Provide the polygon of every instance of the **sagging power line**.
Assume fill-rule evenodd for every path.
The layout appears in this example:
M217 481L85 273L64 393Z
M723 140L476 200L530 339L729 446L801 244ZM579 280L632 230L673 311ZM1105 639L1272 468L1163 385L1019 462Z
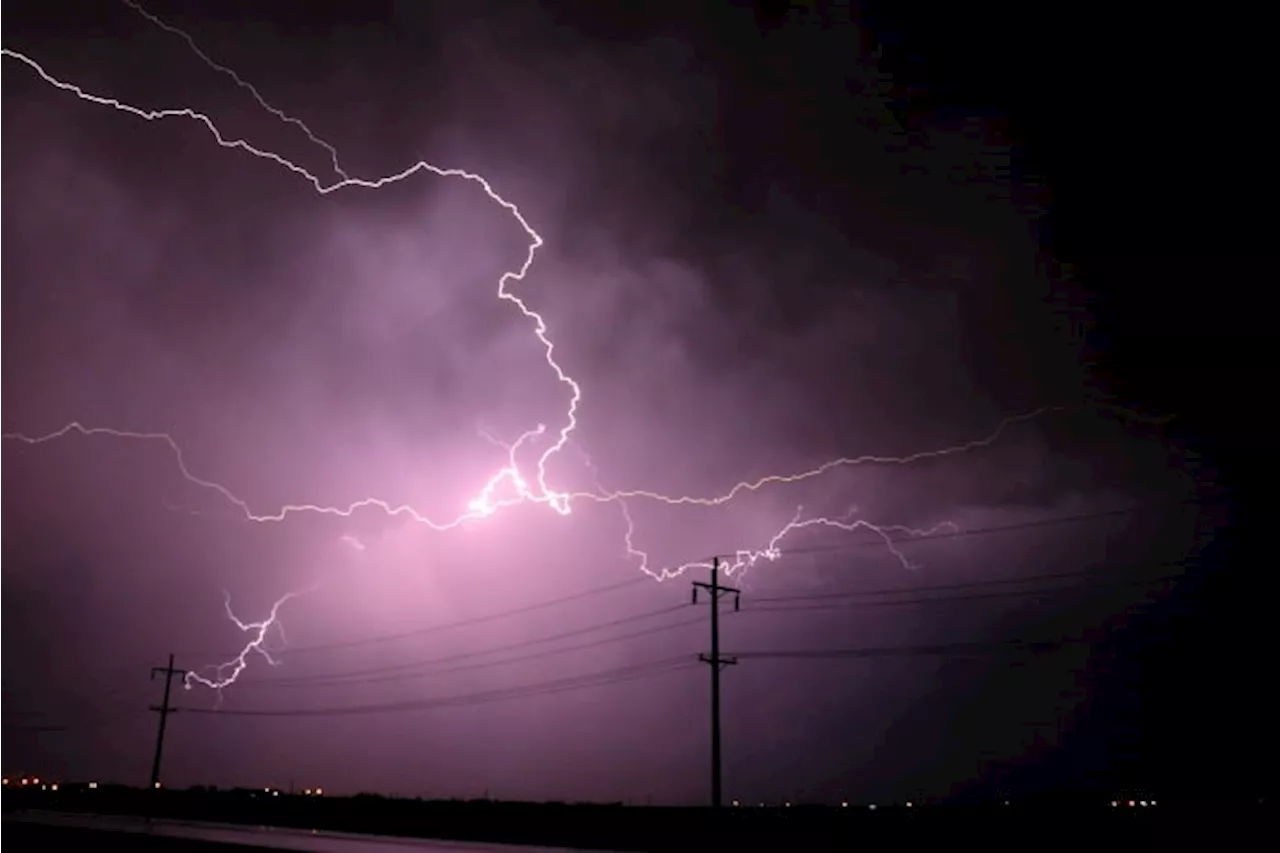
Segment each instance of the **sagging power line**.
M918 606L937 604L956 604L984 601L1023 599L1040 601L1058 594L1081 590L1080 586L1060 586L1054 586L939 595L906 596L868 600L848 600L859 596L853 593L811 596L776 597L761 605L751 605L742 612L751 614L811 611L845 611ZM1086 588L1096 593L1100 588L1110 590L1145 587L1176 581L1180 575L1171 574L1146 578L1117 580L1101 584L1093 584Z
M407 673L419 669L471 659L505 651L520 650L532 645L538 645L581 636L609 628L633 623L681 611L684 606L676 605L565 631L485 649L463 652L427 659L375 667L349 670L314 676L310 678L338 679L396 673Z
M476 617L348 640L276 649L275 653L288 656L358 648L418 638L440 632L494 622L621 590L654 583L648 575L635 578ZM933 541L987 535L1117 517L1170 505L1184 505L1200 501L1184 500L1155 504L1151 504L1001 525L932 534L928 536L893 539L894 546L899 547ZM885 540L878 538L870 540L788 548L782 550L782 555L828 553L879 547L884 547Z
M444 708L468 706L612 685L659 675L698 668L704 663L687 654L653 661L505 688L438 698L358 705L290 709L180 708L185 713L229 717L280 717L351 716L417 712ZM860 659L918 657L1048 651L1074 641L1012 641L1004 643L959 643L891 647L791 650L756 650L734 655L743 658L839 658Z
M340 686L397 681L441 675L459 671L496 667L573 652L652 635L694 624L699 619L688 619L556 648L527 652L529 646L586 636L614 627L673 613L683 608L678 605L593 624L529 640L395 665L308 676L242 682L242 686ZM962 602L988 598L1035 597L1055 594L1080 587L1026 588L1033 584L1078 578L1101 578L1111 573L1103 570L1047 573L922 586L841 591L835 590L791 595L751 597L744 612L779 612L791 610L837 609ZM286 653L318 651L364 646L505 619L652 582L646 577L640 577L477 617L395 633L349 641L291 649ZM842 657L865 658L908 654L911 650L888 647L879 649L750 651L739 656L751 658L788 656L833 659ZM977 535L1118 516L1144 507L1116 510L941 534L928 539ZM47 732L80 729L80 725L63 725L59 723L6 726L11 732L40 728ZM822 547L788 549L788 554L809 551L835 551L878 544L871 542ZM1119 581L1125 585L1174 580L1177 574ZM569 689L564 685L549 684L511 688L517 691L533 689ZM960 646L918 647L914 653L924 654L927 648L957 651ZM519 653L493 661L474 660L505 652ZM918 543L926 539L903 539L895 544ZM864 600L883 596L903 596L893 600ZM480 702L486 694L470 697ZM1020 586L1016 589L998 589L1005 586ZM589 681L581 687L593 686L596 682Z
M282 717L343 716L423 711L439 708L488 703L608 685L695 667L698 663L685 655L642 664L613 668L586 674L513 687L451 697L388 703L317 708L285 709L220 709L182 708L184 712L218 716L267 716Z
M518 607L476 617L396 632L328 643L291 647L286 650L289 655L331 651L376 645L408 639L414 639L437 632L473 626L534 612L560 605L653 582L648 578L642 576L625 581L585 590L581 592L539 601Z
M1072 645L1079 645L1082 641L1066 640L1041 641L1009 640L1000 642L928 644L923 645L817 649L750 650L733 653L735 658L748 659L859 659L912 656L944 656L999 653L1004 652L1027 653L1042 653L1054 651Z
M915 586L882 588L862 590L834 590L778 596L751 596L752 603L768 603L838 599L871 596L917 595L938 592L949 592L1055 581L1113 577L1117 572L1113 570L1090 569L1081 571L1044 573ZM1139 583L1174 578L1177 575L1161 575L1147 578L1121 579L1125 582ZM1024 590L1000 590L1001 595L1011 595L1024 594ZM1071 589L1066 586L1057 586L1052 589Z
M579 644L493 660L465 664L420 672L389 674L356 677L320 676L277 679L267 679L239 682L242 687L271 687L296 688L341 687L376 683L399 682L417 679L432 678L448 674L486 669L526 662L578 651L596 649L606 645L658 634L677 628L701 623L701 617L656 626L615 636L606 637Z
M391 683L506 665L573 652L652 635L693 624L700 619L684 619L640 630L561 647L516 655L491 661L461 662L509 652L525 652L529 646L542 645L589 635L617 627L676 613L684 608L676 605L525 640L441 656L381 666L290 677L244 680L240 685L255 688L343 686L362 684ZM1109 573L1094 570L1085 572L1061 572L912 587L883 588L857 591L831 591L784 596L751 596L742 612L751 613L868 608L1025 597L1040 597L1079 587L1027 588L1029 584L1067 579L1104 577ZM965 594L922 595L918 593L946 592L1018 585L1024 588ZM1133 585L1175 579L1176 574L1120 582ZM904 596L893 600L852 601L846 600L866 596Z

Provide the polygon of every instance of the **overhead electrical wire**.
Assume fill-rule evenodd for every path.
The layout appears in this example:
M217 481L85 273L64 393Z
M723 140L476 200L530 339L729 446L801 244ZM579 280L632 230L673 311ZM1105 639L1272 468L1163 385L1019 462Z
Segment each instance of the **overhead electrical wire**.
M647 663L614 668L581 675L513 687L442 698L321 708L271 709L181 708L182 712L218 716L299 717L326 717L421 711L439 708L464 706L538 696L615 684L697 667L701 664L687 655Z
M480 616L392 633L327 643L293 647L281 651L282 654L299 654L361 647L415 638L442 631L482 624L538 611L560 605L652 582L646 575L621 582L589 589L581 592L544 600L514 608Z
M781 596L751 596L744 601L743 609L752 611L793 609L773 606L777 604L798 605L815 602L838 607L871 607L933 602L948 602L1044 595L1086 588L1140 586L1179 579L1181 573L1174 573L1136 577L1118 577L1115 571L1091 570L1089 571L1052 573L911 587L887 588L868 590L837 590ZM1092 579L1108 581L1099 585L1058 584L1036 587L1030 585L1059 581ZM1012 589L987 589L1001 586L1020 587ZM847 600L869 598L864 602Z
M289 677L246 680L243 684L259 687L308 687L392 682L469 670L489 668L593 648L608 644L655 634L696 623L702 620L701 616L628 633L533 653L450 667L445 665L507 652L523 652L530 646L551 643L591 634L611 628L687 610L686 603L525 640L469 651L388 665ZM1050 581L1108 576L1109 572L1092 570L1080 572L1060 572L913 587L883 588L859 591L835 591L787 596L748 597L742 613L834 610L902 606L1022 597L1040 597L1080 588L1076 586L1027 587L1027 585ZM1141 585L1176 579L1177 575L1137 579L1122 579L1104 586ZM970 593L958 596L954 592L1020 584L1023 588ZM870 596L903 596L898 598L863 601L849 600Z
M344 686L403 681L514 664L571 652L598 648L605 645L665 632L675 628L705 623L705 616L699 615L693 618L578 644L489 661L484 661L419 672L378 674L374 675L318 676L275 679L264 679L240 682L247 687L313 687Z
M725 653L730 657L742 659L802 659L871 658L917 656L943 656L955 654L986 654L1005 651L1024 652L1046 652L1081 642L1064 640L1040 641L1011 640L1007 641L981 643L961 642L927 645L818 649L768 650L753 650Z
M456 666L445 665L572 638L686 609L688 605L682 604L628 616L528 640L417 661L332 673L244 682L264 687L347 686L398 681L519 663L655 634L701 621L699 617L563 647ZM993 587L1014 586L1107 575L1103 570L1087 570L888 589L837 591L779 596L751 597L744 612L757 612L887 606L1053 594L1073 587L989 590ZM185 709L193 712L262 716L335 715L421 710L580 689L644 677L651 673L697 665L697 660L681 657L644 665L457 697L324 709L273 710ZM642 577L472 618L395 633L283 650L284 654L364 647L513 617L649 582ZM833 659L985 652L1006 649L1035 650L1053 645L1015 642L845 649L746 651L737 657ZM894 540L896 545L1037 528L1126 515L1147 508L1142 506L958 531L925 537ZM819 553L882 545L882 540L788 549L784 553ZM888 600L848 601L878 596L906 596Z
M215 716L292 717L332 717L414 712L453 707L460 707L539 696L603 686L701 667L701 662L687 655L502 689L430 699L329 707L280 709L264 708L237 709L217 708L181 708L183 712ZM1067 645L1066 641L1019 641L986 643L956 643L928 645L831 649L755 650L733 653L732 657L743 659L858 659L985 654L1004 652L1045 652Z
M285 656L340 650L394 642L501 620L612 592L654 582L647 575L627 580L480 616L384 634L327 643L288 647L274 652ZM919 537L906 537L892 540L895 547L932 541L1002 533L1123 516L1169 504L1149 504L1103 511L940 533ZM787 548L782 550L782 555L825 553L834 553L871 547L884 547L884 539L876 538L871 540ZM1171 504L1187 504L1190 500L1168 502Z
M689 605L681 604L635 614L548 635L486 648L457 653L438 657L370 668L364 668L335 673L324 674L323 677L336 678L403 672L485 656L506 651L520 650L532 645L538 645L575 637L680 611L687 611Z
M783 605L744 606L741 613L778 613L808 611L835 611L914 606L930 604L948 604L972 601L1020 598L1040 598L1056 593L1067 591L1069 587L1059 587L1039 590L1024 590L977 593L965 595L933 596L873 601L814 602Z
M957 595L912 595L921 592L961 590L987 586L1034 583L1038 581L1105 576L1106 572L1086 572L1056 573L919 587L767 597L750 597L742 612L749 613L871 608L1021 597L1038 597L1078 588L1070 586L1005 590ZM401 664L393 671L382 668L305 676L250 680L243 682L246 687L315 687L394 682L502 666L584 650L664 632L705 621L700 615L693 618L559 648L474 663L438 668L441 664L459 660L458 655ZM522 649L531 643L549 642L616 626L613 621L523 643L515 643L464 653L468 658ZM1139 585L1174 579L1176 574L1120 582L1105 586ZM863 596L909 595L913 597L866 601L845 601L840 599ZM687 604L638 616L646 618L685 609ZM408 672L420 668L426 671Z
M1008 586L1041 582L1115 576L1116 570L1091 569L1071 572L1050 572L1018 576L1011 575L1002 577L907 587L896 587L861 590L839 590L779 596L750 596L753 602L777 602L869 596L883 596L940 592L964 591L989 587Z
M622 683L701 666L690 654L662 660L512 687L442 698L327 708L271 709L182 708L189 713L237 716L343 716L420 711L534 697ZM702 622L705 617L700 616L585 643L482 662L416 673L403 671L408 666L421 667L523 647L530 643L519 643L403 665L392 675L383 668L331 675L245 682L252 685L277 687L328 686L341 687L410 679L513 664L632 639ZM987 654L1004 652L1042 653L1083 642L1079 640L1013 641L843 648L747 650L728 654L739 659L831 660ZM934 586L941 590L1091 576L1099 572L1049 574ZM543 642L583 634L687 608L685 604L581 628L528 642ZM836 607L889 606L909 602L895 601L850 602L753 608L746 610L801 610ZM1040 594L1059 591L1061 587L1047 590L1019 589L972 595L924 598L915 601L946 601L980 597ZM852 595L882 595L918 591L920 587L856 592ZM65 727L40 727L44 732L83 728L84 724ZM795 596L795 600L812 601L817 595ZM91 721L90 727L116 719L114 713L109 720ZM786 604L789 597L769 599ZM833 597L848 596L837 592Z

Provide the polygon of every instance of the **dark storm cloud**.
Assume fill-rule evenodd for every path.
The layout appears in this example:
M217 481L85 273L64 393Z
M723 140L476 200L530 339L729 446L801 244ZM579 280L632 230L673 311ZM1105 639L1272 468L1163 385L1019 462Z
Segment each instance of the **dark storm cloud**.
M560 361L583 386L579 432L550 468L555 485L592 490L594 467L604 488L716 496L740 481L813 467L836 455L900 454L982 437L1014 409L1076 401L1080 384L1047 310L1017 311L1045 288L1024 214L1000 188L999 147L978 123L933 125L904 142L874 86L874 56L853 56L846 107L865 117L839 162L822 162L782 86L753 102L736 66L702 34L668 30L614 44L567 27L551 13L424 14L410 4L397 22L283 39L288 23L245 29L175 15L204 45L335 144L354 174L390 174L418 157L483 172L548 241L518 293L546 317ZM342 506L372 495L449 520L505 458L476 428L509 442L538 422L558 429L568 401L520 313L494 297L497 278L523 260L526 235L470 183L420 176L376 192L356 188L322 198L275 165L217 147L200 128L180 121L147 124L53 91L6 59L7 147L5 429L36 433L71 420L174 434L193 472L224 484L262 514L301 501ZM225 589L239 617L261 620L284 591L323 584L282 610L288 646L303 648L473 617L632 576L619 507L579 504L570 518L525 506L442 535L371 508L346 519L297 515L280 525L244 523L218 494L182 481L164 445L74 437L37 448L5 447L6 566L21 579L5 604L7 646L44 613L48 656L66 662L57 679L10 668L6 688L30 702L69 683L90 702L125 684L104 711L125 714L150 702L143 674L171 647L187 667L224 658L244 641L220 610ZM690 801L702 796L703 679L683 672L661 681L415 715L363 718L289 720L191 717L173 730L167 775L176 782L275 784L313 776L328 789ZM1012 427L996 448L911 467L865 467L748 496L723 509L678 509L633 499L636 545L664 565L741 547L762 548L802 503L812 513L858 512L877 523L996 525L1119 503L1168 468L1157 449L1140 469L1120 470L1135 441L1113 421L1049 417ZM622 618L688 599L684 582L645 586L471 629L313 655L284 655L278 670L251 656L246 683L227 692L226 708L319 708L469 693L698 651L704 625L531 662L424 679L286 690L264 680L402 665ZM734 741L774 737L763 760L733 759L743 798L841 790L881 796L856 770L936 671L902 661L847 669L839 690L814 699L835 663L742 665L733 675ZM129 72L126 46L99 47L87 60L37 30L12 42L62 77L162 106L188 103L319 172L327 161L297 131L266 121L247 95L145 24L123 21L143 50L156 50L166 74ZM1106 556L1094 531L930 544L924 570L910 574L882 548L753 568L748 587L905 585L1033 570L1053 542L1063 565ZM966 616L903 610L863 618L742 615L725 636L756 648L951 640L1001 622L999 604ZM94 734L18 746L26 763L57 762L56 772L137 778L137 766ZM790 758L848 730L823 767ZM897 766L903 785L948 784ZM799 543L841 541L828 530L796 537ZM741 136L755 129L775 150L757 150ZM425 768L397 760L414 751L433 755ZM209 708L214 698L197 690L182 701Z

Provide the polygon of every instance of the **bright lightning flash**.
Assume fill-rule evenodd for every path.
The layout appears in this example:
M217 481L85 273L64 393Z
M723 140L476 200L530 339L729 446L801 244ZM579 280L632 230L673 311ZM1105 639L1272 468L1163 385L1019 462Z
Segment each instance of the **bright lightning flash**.
M548 367L568 394L564 420L548 443L546 425L534 426L509 445L483 436L504 450L507 463L495 471L466 505L466 510L452 519L433 520L407 504L393 504L370 495L341 507L292 502L267 512L257 511L224 484L193 474L178 443L169 433L133 431L71 423L46 434L5 433L2 437L35 446L74 434L86 437L105 436L166 444L184 478L196 486L215 492L251 522L281 522L296 514L317 514L344 518L369 507L394 517L403 516L441 532L483 519L505 508L528 503L545 505L560 515L569 515L575 502L614 503L621 509L626 525L624 542L627 554L642 571L659 581L675 577L692 568L710 568L710 562L694 562L667 568L650 568L648 555L634 545L634 526L628 500L646 500L673 506L722 506L740 495L772 485L795 484L841 468L869 464L902 465L976 450L994 443L1010 426L1055 409L1051 406L1004 419L988 436L953 446L899 457L862 456L834 459L810 470L738 483L723 493L709 497L673 496L642 490L560 492L548 483L548 465L568 444L575 429L583 389L558 363L546 321L511 289L524 280L543 241L516 205L500 195L484 176L456 168L442 168L421 160L391 175L370 179L352 177L342 168L336 148L312 132L305 124L268 103L255 87L209 57L187 33L157 18L130 0L124 2L160 28L181 38L209 68L228 76L266 111L297 128L329 154L335 179L328 181L281 155L242 139L225 136L208 115L191 108L145 109L87 91L48 73L38 62L17 51L0 47L0 54L23 64L49 85L89 103L117 110L148 122L179 118L202 125L218 145L269 161L309 183L318 194L326 195L354 187L376 190L423 173L470 182L514 217L528 237L527 251L518 269L503 272L497 283L496 297L512 304L529 323ZM781 542L795 531L817 526L850 532L861 529L876 533L905 568L913 566L895 544L895 536L921 537L956 528L949 522L921 530L851 518L803 517L800 510L757 550L740 549L721 564L726 574L740 573L763 561L775 561L782 555ZM225 605L230 620L250 637L238 655L224 663L187 676L187 688L197 684L219 690L235 682L255 654L275 664L265 643L273 627L279 630L280 607L300 593L288 593L274 604L265 620L244 623L232 612L229 595ZM545 444L527 475L516 458L522 450L540 443ZM360 551L365 546L349 535L343 539Z

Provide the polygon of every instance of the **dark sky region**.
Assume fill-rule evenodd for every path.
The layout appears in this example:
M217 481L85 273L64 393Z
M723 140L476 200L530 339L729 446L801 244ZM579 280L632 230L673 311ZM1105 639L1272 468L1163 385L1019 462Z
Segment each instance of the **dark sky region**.
M375 507L254 523L227 496L266 516L291 503L345 508L369 496L445 521L459 516L506 458L500 446L540 423L549 430L515 457L529 479L570 404L526 318L496 295L498 278L523 263L529 239L516 218L469 181L421 173L381 188L318 193L296 170L220 145L189 118L149 122L53 88L13 54L3 58L3 430L37 437L69 424L169 434L180 446L193 483L162 440L72 434L38 445L3 442L3 772L146 783L161 685L147 674L168 655L207 676L251 641L225 614L261 621L292 590L264 644L230 688L179 691L162 774L167 785L323 786L327 791L698 804L708 789L708 608L689 604L691 572L659 583L643 574L626 538L658 569L765 545L790 519L827 517L961 532L889 550L869 531L806 527L781 541L782 557L735 576L743 607L722 619L722 650L742 657L724 676L725 797L744 801L978 798L1063 790L1167 796L1254 795L1275 783L1262 572L1264 383L1271 328L1263 300L1254 64L1246 23L1204 23L1034 3L1017 12L972 4L748 5L553 3L150 3L146 5L335 150L352 177L392 176L419 160L482 174L546 242L516 293L546 320L557 360L583 390L571 441L546 468L556 489L717 497L741 482L866 454L898 457L988 437L1005 416L1060 406L1008 426L990 446L907 464L842 465L799 483L776 483L714 507L574 500L569 516L533 500L443 532ZM328 184L338 181L328 151L126 4L6 2L3 43L60 80L143 109L187 108ZM1018 654L999 644L1016 639L1067 641L1052 651Z

